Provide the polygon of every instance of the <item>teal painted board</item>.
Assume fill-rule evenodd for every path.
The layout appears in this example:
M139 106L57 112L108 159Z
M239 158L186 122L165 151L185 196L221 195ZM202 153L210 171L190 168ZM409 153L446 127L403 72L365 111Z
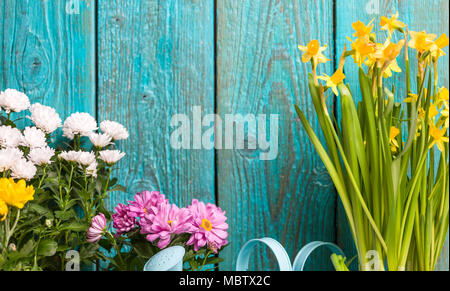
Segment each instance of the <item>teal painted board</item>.
M315 240L335 241L335 206L336 198L333 184L296 116L293 105L297 104L305 110L316 132L318 128L306 84L310 65L301 63L301 53L296 46L308 43L312 39L318 39L323 43L328 43L329 47L325 54L333 60L333 12L332 1L283 1L253 1L229 0L218 1L216 10L217 20L217 76L217 112L223 120L226 114L266 114L268 119L270 114L279 114L278 156L275 160L260 161L261 150L238 149L230 150L217 150L218 199L221 206L228 211L230 228L231 244L223 254L225 261L221 268L226 270L233 269L238 252L245 242L253 238L271 237L280 241L286 248L292 259L305 243ZM249 269L265 270L277 270L270 251L258 249ZM321 252L313 257L308 268L321 269L330 268L329 253ZM247 127L246 143L256 137L256 133ZM332 69L332 62L321 68L329 73Z
M0 6L0 33L1 39L0 46L0 63L1 67L0 84L0 89L13 88L26 93L30 98L31 103L39 102L43 104L55 107L62 119L75 111L95 113L95 1L78 1L76 7L66 5L71 1L60 0L56 1L4 0Z
M351 37L354 32L351 25L358 20L367 24L374 18L375 27L374 31L379 31L379 26L380 16L390 16L398 11L399 19L408 25L409 30L418 31L426 30L429 33L434 33L438 35L444 33L449 34L448 24L449 8L449 2L446 0L411 0L407 1L375 0L337 0L336 5L336 47L338 55L342 52L345 42L349 48L350 43L345 36ZM339 206L338 215L338 242L350 258L356 253L355 252L343 209ZM346 80L350 85L353 95L356 100L361 100L358 78L358 70L352 59L348 57L345 69ZM396 83L396 100L400 101L406 98L406 89L404 85L404 74L394 74L386 84ZM438 67L439 75L439 86L444 86L448 88L449 83L448 60L448 56L445 56L440 62ZM448 242L447 240L439 266L444 269L448 269ZM399 59L399 65L404 72L405 68L404 61ZM385 32L376 34L381 39L385 39ZM416 70L411 70L411 76L413 79L416 74ZM410 49L410 60L414 59L412 51ZM411 64L411 68L417 67L417 65Z
M121 144L120 149L127 153L115 174L120 178L119 182L127 186L127 193L112 193L109 201L111 207L131 199L135 193L145 190L156 190L166 194L172 203L176 203L180 206L187 206L193 197L208 202L215 202L214 150L191 149L175 150L170 143L170 136L177 127L171 127L171 117L176 114L187 114L192 123L191 116L194 106L201 106L205 113L214 113L214 13L212 0L190 1L156 1L124 1L98 0L98 112L99 120L108 119L115 120L125 125L130 132L130 138Z

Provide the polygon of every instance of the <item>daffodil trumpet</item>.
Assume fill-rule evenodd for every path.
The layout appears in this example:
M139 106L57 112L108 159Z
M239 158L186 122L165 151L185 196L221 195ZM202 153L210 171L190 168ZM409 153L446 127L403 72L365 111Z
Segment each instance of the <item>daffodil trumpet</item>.
M448 38L444 33L439 37L424 31L420 32L409 31L406 25L398 19L398 13L390 17L380 17L380 29L387 32L387 39L382 43L376 42L373 32L374 27L373 20L367 24L360 21L353 23L354 39L349 38L352 50L343 52L338 69L331 74L316 75L317 65L326 61L318 41L298 48L304 52L302 62L312 62L313 73L309 77L308 83L313 103L324 138L324 145L313 130L301 108L294 106L305 130L333 180L342 203L354 241L360 270L434 270L442 250L449 226L449 108L448 88L439 88L437 64L445 55L444 49L448 46ZM362 98L357 104L346 82L355 81L346 79L344 64L346 57L352 57L359 70L359 85ZM324 94L329 88L340 102L340 119L328 113ZM404 73L405 87L395 83L391 88L386 88L384 79ZM416 64L418 73L417 79L411 79L411 64ZM340 269L346 269L341 259L334 257L333 263ZM401 34L399 42L392 42L396 32ZM410 57L408 50L416 50L415 59ZM404 56L404 65L397 60ZM411 91L413 83L417 91ZM407 90L395 90L396 86Z

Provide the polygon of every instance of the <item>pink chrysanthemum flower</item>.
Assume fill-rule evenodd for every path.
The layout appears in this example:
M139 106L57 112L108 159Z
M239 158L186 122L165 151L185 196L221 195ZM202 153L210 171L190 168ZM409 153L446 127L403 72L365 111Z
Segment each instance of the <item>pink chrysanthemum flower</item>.
M100 213L100 214L93 217L91 225L87 232L87 241L91 243L95 243L99 241L106 231L106 219L103 213Z
M136 223L136 218L134 217L130 211L130 205L126 205L122 204L119 203L115 209L115 213L112 215L113 221L113 226L116 230L116 235L118 236L135 228L137 221Z
M166 199L164 194L160 194L160 192L152 191L153 192L146 191L141 192L143 193L137 193L134 197L134 201L130 201L130 211L133 216L142 218L145 214L150 214L151 210L161 204L168 204L168 200Z
M147 234L146 239L151 242L159 239L157 246L162 249L168 246L171 241L171 236L174 234L189 233L192 227L191 220L191 213L185 208L179 208L174 204L162 203L149 214L147 214L140 219L141 233L143 234Z
M196 251L208 244L208 246L215 246L210 248L215 253L225 245L227 244L228 232L227 234L228 225L226 222L227 218L224 211L220 208L210 203L206 205L204 203L194 199L188 208L192 215L192 222L193 228L191 236L186 245L194 245L194 250Z

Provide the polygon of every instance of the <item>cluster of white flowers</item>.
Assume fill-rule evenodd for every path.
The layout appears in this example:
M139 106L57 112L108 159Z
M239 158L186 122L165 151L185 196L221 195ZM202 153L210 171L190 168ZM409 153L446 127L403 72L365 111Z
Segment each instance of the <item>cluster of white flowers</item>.
M4 109L6 113L16 112L20 112L24 110L26 110L30 107L30 103L29 99L26 94L25 94L14 89L6 89L6 90L0 93L0 108Z
M41 167L49 165L56 151L48 146L47 140L52 133L62 126L63 136L73 140L77 135L88 137L96 152L78 151L64 151L57 155L60 159L78 164L80 168L85 170L87 175L97 177L98 159L104 161L107 165L112 166L125 156L121 151L107 149L117 141L129 138L128 130L122 124L107 119L99 124L102 133L97 132L98 128L96 119L89 114L76 112L68 117L63 124L61 118L54 108L37 103L30 105L29 99L25 94L13 89L7 89L0 93L0 114L3 109L8 114L15 112L19 112L29 109L31 115L26 117L33 122L34 126L28 126L22 131L14 127L7 125L0 126L0 173L8 172L12 178L31 180L36 174L37 170L36 166Z

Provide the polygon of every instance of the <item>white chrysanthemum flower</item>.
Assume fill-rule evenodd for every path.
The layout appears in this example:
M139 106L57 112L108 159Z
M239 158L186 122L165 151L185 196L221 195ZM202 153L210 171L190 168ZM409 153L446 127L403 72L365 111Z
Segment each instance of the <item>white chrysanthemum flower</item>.
M79 152L77 161L80 165L84 166L88 166L95 162L96 160L95 154L92 152L86 152L80 151L82 152Z
M91 176L95 178L97 177L97 169L98 163L95 161L86 168L86 174L87 176Z
M59 158L60 158L69 162L78 162L78 160L80 152L74 151L64 151L59 154Z
M32 179L35 176L37 169L33 163L23 158L18 160L17 160L11 168L11 177L15 179L24 179L28 181Z
M121 140L126 139L130 136L129 135L128 131L124 126L117 122L107 120L100 122L100 127L102 131L110 136L114 140Z
M23 136L22 140L21 145L31 148L39 148L46 147L47 145L45 133L41 130L35 127L26 127L23 132Z
M55 150L47 146L46 147L38 148L32 148L29 153L28 155L28 159L34 164L39 166L51 164L51 159L54 155L55 154Z
M103 148L111 144L111 141L112 139L110 135L105 133L106 134L91 133L89 136L89 138L93 145L98 148Z
M46 133L49 134L53 132L58 128L62 126L62 122L60 117L58 113L56 112L54 108L47 106L41 105L40 103L36 103L31 106L29 110L32 114L28 118L32 120L36 127L40 129Z
M0 147L7 148L13 148L17 147L21 144L22 140L23 137L21 132L17 128L13 128L10 126L0 126Z
M115 164L117 162L125 156L125 153L123 153L118 150L105 150L99 152L100 158L102 160L109 165Z
M8 148L4 149L0 149L0 172L3 172L9 170L14 164L18 160L23 158L23 152L18 149L19 148Z
M25 94L14 89L6 89L6 90L0 93L0 107L2 107L8 114L12 112L19 112L25 110L26 110L30 107L30 103L29 99L26 94Z
M66 138L73 139L76 134L83 136L89 136L92 132L98 128L96 120L90 114L86 113L81 113L77 112L68 117L65 121L63 127L63 136L68 137Z

